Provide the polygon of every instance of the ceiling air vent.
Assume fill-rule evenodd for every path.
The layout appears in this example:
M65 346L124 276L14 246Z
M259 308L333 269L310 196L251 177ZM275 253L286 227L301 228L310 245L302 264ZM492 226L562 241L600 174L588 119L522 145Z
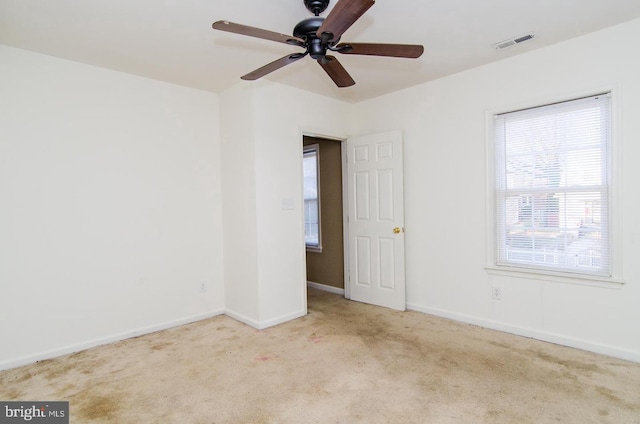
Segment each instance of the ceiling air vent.
M514 45L519 44L532 39L536 36L534 33L530 33L523 35L506 40L500 42L493 45L496 50L501 50Z

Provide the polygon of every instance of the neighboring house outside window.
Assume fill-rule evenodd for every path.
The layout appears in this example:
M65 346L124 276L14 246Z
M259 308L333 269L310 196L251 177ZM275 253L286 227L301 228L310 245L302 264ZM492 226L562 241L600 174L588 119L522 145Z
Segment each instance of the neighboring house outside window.
M522 268L607 277L612 276L611 267L611 99L609 93L494 116L495 222L495 266Z

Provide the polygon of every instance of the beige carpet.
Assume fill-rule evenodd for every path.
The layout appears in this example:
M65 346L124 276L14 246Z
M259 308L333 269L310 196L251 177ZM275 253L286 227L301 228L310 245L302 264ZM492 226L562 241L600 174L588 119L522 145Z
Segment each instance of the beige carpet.
M0 373L0 400L69 400L71 423L466 423L640 423L640 365L412 312L398 312L348 301L336 295L310 290L309 316L261 332L223 316L50 360Z

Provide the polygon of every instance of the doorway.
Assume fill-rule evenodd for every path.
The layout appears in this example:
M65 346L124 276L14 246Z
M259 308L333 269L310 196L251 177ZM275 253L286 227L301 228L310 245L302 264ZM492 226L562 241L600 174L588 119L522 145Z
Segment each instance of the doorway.
M307 239L306 258L307 282L308 286L343 295L345 294L345 259L343 218L344 214L343 201L343 172L342 141L304 135L303 140L303 148L305 152L305 193L304 197L305 219L305 228L312 228L307 233L313 235ZM317 167L314 174L313 170L314 162L314 151Z

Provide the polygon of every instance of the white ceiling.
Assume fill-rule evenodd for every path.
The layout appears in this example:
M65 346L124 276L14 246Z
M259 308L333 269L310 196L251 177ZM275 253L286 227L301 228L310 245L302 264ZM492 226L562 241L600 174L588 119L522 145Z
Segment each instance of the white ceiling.
M239 77L288 53L301 51L293 46L212 30L211 23L222 19L290 35L295 24L311 15L300 0L0 0L0 43L63 58L218 93L240 81ZM351 88L336 88L321 68L308 57L266 76L270 80L351 102L356 102L555 43L590 32L640 17L640 0L378 0L376 4L343 35L342 41L423 44L426 52L420 59L407 59L337 55L357 83ZM535 32L536 39L501 51L494 50L490 45L531 31ZM338 1L332 0L328 10Z

